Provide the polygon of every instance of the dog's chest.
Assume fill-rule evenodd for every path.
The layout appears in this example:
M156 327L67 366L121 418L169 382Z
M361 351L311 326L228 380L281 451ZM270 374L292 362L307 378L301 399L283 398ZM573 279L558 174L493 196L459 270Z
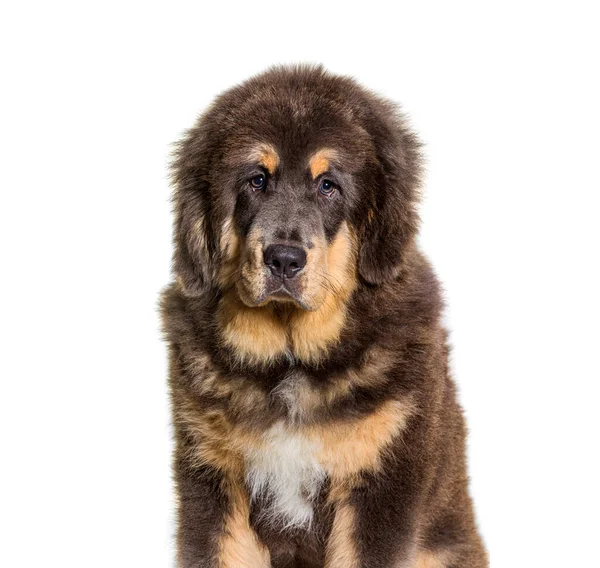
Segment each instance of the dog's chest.
M264 433L262 445L258 448L248 449L245 454L246 472L246 482L253 502L259 498L264 507L258 511L259 517L282 527L308 527L312 521L314 503L325 477L324 469L317 459L318 448L317 443L295 431L290 430L282 423L277 423Z

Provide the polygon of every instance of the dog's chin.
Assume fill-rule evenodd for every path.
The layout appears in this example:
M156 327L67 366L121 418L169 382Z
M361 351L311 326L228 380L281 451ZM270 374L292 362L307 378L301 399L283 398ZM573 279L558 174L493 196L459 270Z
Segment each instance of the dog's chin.
M320 305L315 303L314 299L306 299L298 290L298 285L293 286L289 286L279 281L268 281L265 287L267 289L257 293L245 286L243 282L238 282L237 291L242 302L249 307L260 307L272 304L284 306L295 307L305 311L314 311L319 309Z

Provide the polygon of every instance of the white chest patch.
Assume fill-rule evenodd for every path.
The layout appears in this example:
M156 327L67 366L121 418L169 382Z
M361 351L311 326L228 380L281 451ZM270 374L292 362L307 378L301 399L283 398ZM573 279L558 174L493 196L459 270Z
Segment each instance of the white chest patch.
M310 526L313 516L313 504L325 477L325 471L316 458L316 444L299 434L291 431L282 423L277 423L264 434L264 447L259 450L251 449L246 454L246 482L253 500L260 496L264 496L269 504L268 510L260 513L267 516L272 523L286 528Z

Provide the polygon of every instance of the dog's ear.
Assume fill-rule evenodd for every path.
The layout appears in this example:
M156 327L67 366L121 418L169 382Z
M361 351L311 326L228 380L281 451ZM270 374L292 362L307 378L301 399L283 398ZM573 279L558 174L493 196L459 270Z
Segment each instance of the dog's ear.
M364 183L369 192L367 208L361 212L359 226L360 247L358 258L358 272L364 280L372 284L380 284L398 277L402 269L403 255L417 233L419 221L416 209L418 198L421 168L420 145L416 137L406 126L395 108L382 104L375 119L376 125L368 125L374 144L376 162Z
M174 243L173 270L185 293L192 296L198 295L204 290L210 287L215 277L215 269L214 260L216 249L211 213L210 181L209 175L211 164L212 147L204 122L201 118L196 127L189 130L181 141L176 144L171 167L172 181L174 188L173 200L174 216Z

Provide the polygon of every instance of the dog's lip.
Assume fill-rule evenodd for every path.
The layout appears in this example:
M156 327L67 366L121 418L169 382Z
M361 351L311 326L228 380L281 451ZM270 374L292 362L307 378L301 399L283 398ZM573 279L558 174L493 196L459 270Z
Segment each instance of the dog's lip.
M297 301L296 295L283 283L279 288L270 292L268 296L275 298L281 298L285 299L287 298L291 298L296 301Z
M309 309L307 305L298 297L298 295L291 290L286 286L284 281L279 288L272 291L268 294L267 299L274 301L290 302L294 303L300 307L305 310Z

